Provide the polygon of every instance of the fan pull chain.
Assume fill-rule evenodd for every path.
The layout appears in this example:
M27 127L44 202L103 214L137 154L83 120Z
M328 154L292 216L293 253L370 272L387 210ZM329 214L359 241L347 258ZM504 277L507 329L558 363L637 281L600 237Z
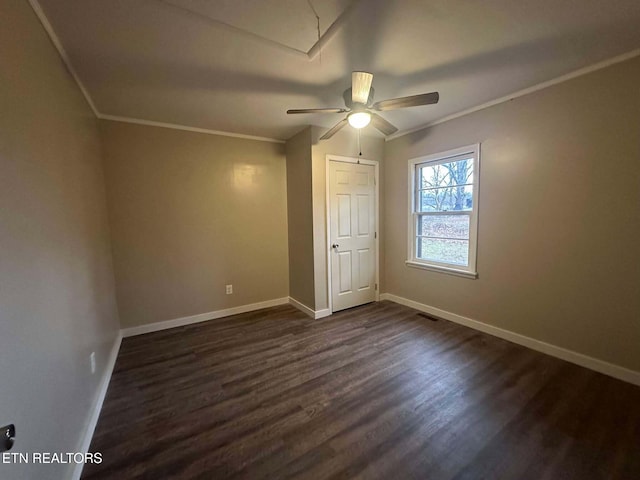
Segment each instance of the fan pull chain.
M362 157L361 146L361 129L357 129L357 135L358 145L359 157ZM360 162L358 158L358 160L358 165Z

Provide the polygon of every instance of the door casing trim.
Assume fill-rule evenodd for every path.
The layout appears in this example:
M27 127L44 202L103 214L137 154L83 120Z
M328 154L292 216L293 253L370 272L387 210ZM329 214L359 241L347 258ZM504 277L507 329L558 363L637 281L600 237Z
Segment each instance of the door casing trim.
M374 160L328 154L325 156L326 180L326 188L325 192L326 202L326 213L325 217L326 223L326 237L325 241L327 281L328 292L327 293L329 314L333 314L332 286L331 249L331 230L330 226L331 222L330 197L330 170L331 162L337 162L359 164L370 165L374 167L375 217L376 226L375 245L376 250L375 261L375 280L377 287L375 291L375 301L380 301L380 247L379 249L380 235L379 198L380 175L379 177L379 162Z

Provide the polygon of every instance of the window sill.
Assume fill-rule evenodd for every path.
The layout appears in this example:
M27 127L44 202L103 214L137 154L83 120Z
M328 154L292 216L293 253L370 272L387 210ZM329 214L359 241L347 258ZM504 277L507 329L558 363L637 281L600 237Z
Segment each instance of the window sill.
M406 260L405 263L408 267L415 268L431 271L449 274L463 277L473 279L479 278L477 272L472 272L446 267L441 266L429 265L413 261Z

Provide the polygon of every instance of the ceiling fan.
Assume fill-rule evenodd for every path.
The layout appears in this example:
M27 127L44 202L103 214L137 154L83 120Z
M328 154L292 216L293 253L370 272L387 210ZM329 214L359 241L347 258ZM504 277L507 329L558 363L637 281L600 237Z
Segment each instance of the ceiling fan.
M391 110L422 105L435 104L439 101L439 92L434 92L385 100L373 103L374 93L374 88L371 87L373 74L367 72L355 71L352 74L352 87L346 90L343 94L346 108L295 109L287 110L287 114L322 113L347 113L348 115L326 132L320 139L324 140L331 137L348 123L356 129L364 128L370 123L386 136L395 133L398 129L393 125L375 112Z

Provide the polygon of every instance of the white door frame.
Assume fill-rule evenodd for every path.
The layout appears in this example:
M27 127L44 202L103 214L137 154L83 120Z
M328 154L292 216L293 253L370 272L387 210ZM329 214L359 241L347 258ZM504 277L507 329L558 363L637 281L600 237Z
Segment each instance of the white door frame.
M330 189L330 162L338 162L371 165L374 166L375 202L375 219L376 223L375 242L376 253L375 258L375 301L378 302L380 298L379 263L379 256L380 252L379 245L380 234L379 213L379 162L375 160L364 159L355 157L350 157L327 154L325 159L326 169L326 189L325 193L326 199L326 248L328 299L329 314L333 313L332 291L331 242L331 228Z

